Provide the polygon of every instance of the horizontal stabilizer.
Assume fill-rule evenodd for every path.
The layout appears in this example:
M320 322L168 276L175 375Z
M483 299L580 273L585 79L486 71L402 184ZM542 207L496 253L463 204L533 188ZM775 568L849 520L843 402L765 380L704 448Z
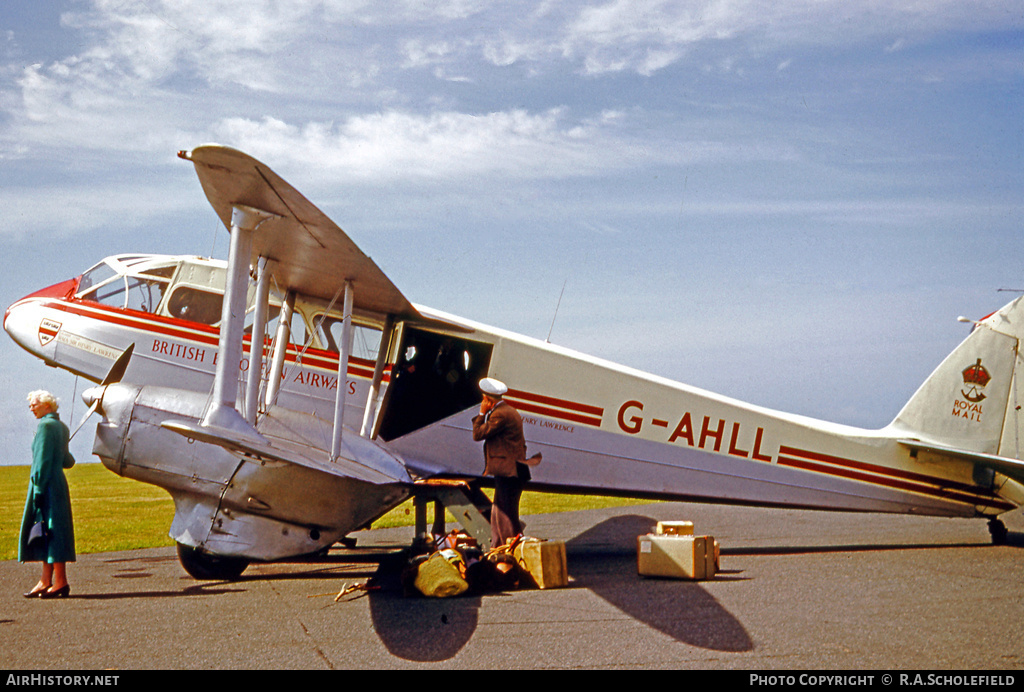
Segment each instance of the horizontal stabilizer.
M909 439L898 439L899 443L917 451L924 451L944 455L974 463L979 466L993 470L1019 482L1024 483L1024 461L1012 458L988 454Z
M346 435L343 441L343 449L347 455L331 460L326 452L307 446L302 452L275 447L235 433L230 430L179 421L164 421L161 426L188 438L219 446L232 452L246 455L263 462L294 464L337 476L344 476L375 485L394 483L412 483L412 479L401 460L389 453L373 442L352 434Z

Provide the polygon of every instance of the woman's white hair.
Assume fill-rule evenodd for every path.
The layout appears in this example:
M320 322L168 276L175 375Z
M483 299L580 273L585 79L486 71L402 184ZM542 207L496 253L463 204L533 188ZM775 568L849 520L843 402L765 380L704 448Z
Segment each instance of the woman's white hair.
M30 404L39 403L50 404L55 412L58 408L58 402L55 396L46 390L36 390L29 393L27 397Z

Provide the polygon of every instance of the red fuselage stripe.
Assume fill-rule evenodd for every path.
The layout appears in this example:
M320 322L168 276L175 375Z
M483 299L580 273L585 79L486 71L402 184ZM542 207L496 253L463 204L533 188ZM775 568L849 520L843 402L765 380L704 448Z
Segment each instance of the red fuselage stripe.
M142 331L166 337L196 342L213 347L218 346L219 330L212 326L145 313L134 314L130 310L114 308L97 303L89 303L85 306L65 301L45 301L42 306L110 324ZM318 349L308 349L300 355L299 347L289 345L286 358L287 362L336 371L338 366L338 354ZM371 361L359 358L350 358L349 374L371 378L376 364ZM243 350L248 353L251 337L246 335ZM385 374L384 382L390 378Z
M600 427L602 419L589 417L548 408L518 401L512 401L510 402L517 410L521 411L572 422L596 427Z
M826 474L965 503L1000 508L1013 509L1013 505L1000 500L980 488L915 473L902 471L819 453L782 446L780 450L779 465Z
M940 479L923 474L884 467L825 454L784 446L780 446L780 454L798 457L813 461L856 469L874 474L882 475L914 482L946 487L968 492L978 492L978 487L948 480Z
M599 419L603 416L604 409L600 407L559 399L552 397L534 394L522 391L509 389L507 396L518 399L524 400L538 404L557 407L574 411L596 417Z

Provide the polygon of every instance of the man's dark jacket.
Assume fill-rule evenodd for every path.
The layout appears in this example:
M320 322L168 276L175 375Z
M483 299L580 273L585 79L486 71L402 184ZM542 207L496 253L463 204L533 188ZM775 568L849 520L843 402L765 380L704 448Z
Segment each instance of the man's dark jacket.
M486 416L481 414L473 417L473 440L478 441L484 440L485 475L512 477L518 476L516 462L524 462L526 458L526 446L521 415L512 406L500 400Z

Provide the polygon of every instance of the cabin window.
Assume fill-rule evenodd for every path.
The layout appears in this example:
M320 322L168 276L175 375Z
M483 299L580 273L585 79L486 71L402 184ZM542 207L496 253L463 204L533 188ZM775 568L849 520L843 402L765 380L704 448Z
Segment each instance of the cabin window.
M299 310L295 309L292 313L289 328L289 343L293 344L301 348L307 345L307 332L305 322L303 316ZM266 330L266 335L275 340L280 319L281 308L275 306L271 306L268 318ZM247 330L251 332L251 324L247 326Z
M352 357L370 360L376 360L382 336L382 330L377 328L357 324L353 323L353 334ZM313 322L318 325L317 333L321 343L327 351L339 352L343 329L343 320L338 317L327 315L318 315Z
M276 331L276 325L281 310L280 306L271 304L268 308L268 312L266 322L266 334L273 336ZM251 334L254 325L255 313L255 307L250 307L245 316L244 331L245 334Z
M172 317L201 323L209 325L216 325L221 319L223 295L221 294L186 286L179 286L171 293L167 303L167 310Z

